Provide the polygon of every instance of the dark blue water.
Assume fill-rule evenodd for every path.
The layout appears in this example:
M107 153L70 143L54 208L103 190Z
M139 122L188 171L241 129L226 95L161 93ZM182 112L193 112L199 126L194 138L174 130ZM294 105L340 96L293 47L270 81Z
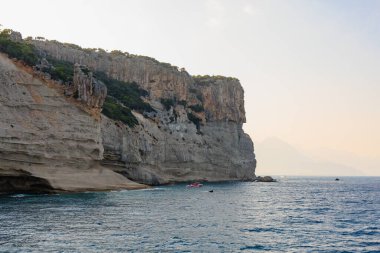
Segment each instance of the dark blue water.
M253 251L290 252L380 252L380 178L361 178L343 178L337 182L332 178L281 178L279 183L234 183L210 184L198 189L186 189L185 185L180 185L154 188L150 190L52 195L14 195L0 198L0 252L7 252L152 252L161 251L224 252ZM211 188L214 192L208 193Z

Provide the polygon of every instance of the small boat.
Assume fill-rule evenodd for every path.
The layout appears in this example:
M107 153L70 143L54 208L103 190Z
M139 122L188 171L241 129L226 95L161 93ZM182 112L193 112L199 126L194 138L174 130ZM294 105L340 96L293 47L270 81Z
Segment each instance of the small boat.
M192 183L188 185L187 186L187 187L192 188L198 188L203 186L203 184L197 182L193 182L195 183Z

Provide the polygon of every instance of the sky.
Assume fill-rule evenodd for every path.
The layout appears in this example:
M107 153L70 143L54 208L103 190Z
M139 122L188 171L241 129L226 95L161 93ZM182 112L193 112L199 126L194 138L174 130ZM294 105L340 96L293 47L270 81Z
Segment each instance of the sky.
M89 0L41 1L1 0L1 12L0 25L19 31L25 36L38 36L77 44L83 47L98 47L110 50L117 49L135 54L146 55L185 69L192 75L204 74L232 76L240 80L245 91L245 104L247 119L244 129L252 138L258 150L262 143L280 143L266 141L277 138L314 159L352 166L353 159L363 161L355 164L363 175L380 175L380 25L380 0L191 0L109 0L105 1ZM258 155L258 174L274 173L265 160L261 161Z

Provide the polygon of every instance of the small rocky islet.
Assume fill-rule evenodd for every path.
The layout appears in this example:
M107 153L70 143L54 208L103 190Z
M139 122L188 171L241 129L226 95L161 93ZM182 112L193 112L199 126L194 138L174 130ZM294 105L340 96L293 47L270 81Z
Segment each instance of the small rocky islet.
M0 192L70 192L121 189L137 189L153 185L205 180L210 181L274 181L255 176L256 162L252 140L241 128L245 121L244 92L239 80L235 78L218 76L192 76L184 69L143 56L138 56L115 50L110 52L99 49L85 49L73 44L64 43L39 37L23 39L20 33L5 28L0 34Z

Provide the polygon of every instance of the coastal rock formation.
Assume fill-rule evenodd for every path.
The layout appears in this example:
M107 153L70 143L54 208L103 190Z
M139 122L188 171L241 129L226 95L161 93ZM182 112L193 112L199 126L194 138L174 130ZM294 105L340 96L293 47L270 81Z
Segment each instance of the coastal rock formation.
M262 176L264 177L260 176L257 176L254 181L257 182L277 182L277 180L269 176Z
M0 53L0 186L0 192L43 192L97 190L141 187L118 174L101 166L100 162L103 158L103 150L100 123L78 107L67 101L59 89L55 89L47 83L35 77L22 68L24 66L17 66L4 55Z
M49 56L59 60L85 65L93 70L105 72L111 78L128 82L135 82L148 91L151 99L169 98L176 97L180 100L187 100L190 87L194 86L194 81L190 75L185 71L179 71L177 67L161 63L152 58L141 56L135 56L116 51L108 53L103 50L95 49L89 49L83 50L72 44L64 44L56 41L36 40L28 41L37 48L42 55Z
M88 106L96 108L101 108L107 95L107 89L105 85L100 81L94 78L92 73L87 67L78 64L74 64L73 90L74 94L76 95L77 99L87 104Z
M244 96L244 92L239 81L235 78L202 76L196 77L192 77L184 70L168 64L159 62L149 57L137 56L121 53L110 53L100 50L84 50L76 47L70 44L63 44L56 41L33 40L29 42L34 45L39 50L42 55L53 57L57 59L74 63L79 63L87 66L92 70L104 72L111 78L127 82L134 82L149 92L149 96L150 100L159 100L162 98L174 98L179 101L186 101L188 105L203 104L205 110L209 121L233 121L239 123L245 123Z
M230 122L211 122L202 127L202 135L198 134L195 125L187 122L179 123L172 123L167 125L157 124L143 117L138 117L140 124L133 129L127 129L119 127L111 120L104 118L102 122L102 129L103 143L105 150L103 164L125 175L132 180L148 184L163 184L171 182L197 181L202 180L213 181L236 180L252 180L255 176L254 172L255 160L253 154L253 146L249 136L244 133L240 125Z
M145 57L114 51L108 53L100 49L83 49L75 45L40 39L22 41L37 52L39 63L34 68L38 78L15 66L2 55L0 103L2 107L0 141L0 176L9 188L19 189L20 178L29 178L28 189L34 189L36 184L48 191L52 189L77 190L86 189L103 189L123 187L137 188L142 186L130 181L152 185L198 180L213 181L236 180L254 180L256 163L252 141L241 127L246 120L244 106L244 91L239 81L235 78L216 76L191 76L183 69ZM101 117L93 117L86 107L99 112L103 110ZM51 83L62 83L61 88L51 87ZM59 78L58 82L40 80L47 80ZM27 59L34 63L34 58Z
M194 77L196 90L200 93L204 108L206 112L206 117L207 121L232 121L238 123L246 123L244 104L244 91L238 79L234 78L222 77L198 76L200 77Z

